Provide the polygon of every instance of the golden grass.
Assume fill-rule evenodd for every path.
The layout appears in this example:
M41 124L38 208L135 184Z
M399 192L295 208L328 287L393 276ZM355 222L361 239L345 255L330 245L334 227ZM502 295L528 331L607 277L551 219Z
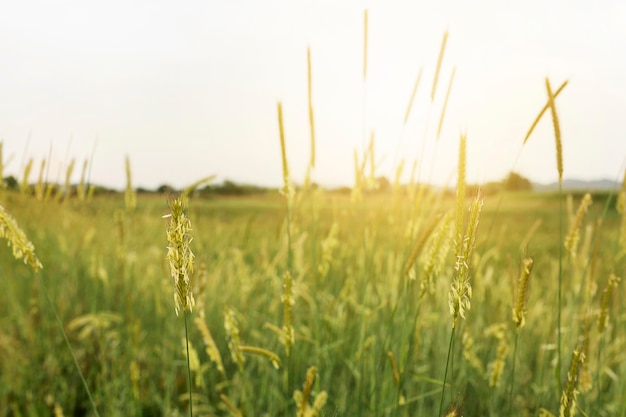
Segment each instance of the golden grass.
M167 258L169 262L175 289L174 294L175 308L176 316L181 311L192 311L194 304L194 299L191 284L191 279L194 268L194 255L190 247L191 239L191 222L185 213L182 197L179 196L170 202L170 207L171 213L163 217L169 219L169 224L166 232L168 245Z
M26 265L27 264L36 272L40 270L43 267L41 262L35 254L35 248L33 244L26 235L20 228L17 223L0 204L0 238L5 238L12 249L13 256L17 259L22 259Z
M430 98L433 103L435 96L436 92L439 78L442 64L445 52L448 36L448 31L446 31L443 36L438 58L437 63L436 69L432 85Z
M453 68L450 78L445 97L440 116L438 125L436 137L439 141L441 133L448 102L456 71L456 68Z
M310 136L311 153L310 158L310 167L313 168L315 167L316 157L315 134L315 130L314 115L312 99L312 82L311 55L311 51L310 46L307 50L307 67L308 105L309 118Z
M414 100L418 90L422 74L422 69L421 67L417 75L407 107L405 114L404 123L404 125L406 125L410 116L410 115Z
M555 103L554 99L555 95L553 94L549 79L546 77L546 88L548 96L548 105L551 111L555 139L556 145L557 169L559 177L559 183L562 183L563 177L563 157L560 124Z
M522 260L522 268L519 279L517 290L517 295L514 309L513 310L513 320L517 329L524 327L528 300L529 286L530 277L534 262L533 258L526 258Z

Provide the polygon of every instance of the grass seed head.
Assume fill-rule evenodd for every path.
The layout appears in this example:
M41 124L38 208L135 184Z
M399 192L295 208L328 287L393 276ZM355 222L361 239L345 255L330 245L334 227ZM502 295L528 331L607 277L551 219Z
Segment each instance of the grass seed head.
M194 268L194 255L190 248L190 244L192 240L190 219L185 215L183 200L180 196L171 201L170 205L171 213L163 217L169 218L169 224L166 232L168 245L167 258L169 260L171 273L174 283L175 290L174 295L176 315L181 311L191 311L195 303L191 285L191 278Z
M35 254L35 249L33 244L19 227L17 223L0 204L0 238L6 238L8 245L12 248L13 256L17 259L22 259L27 264L36 272L42 268L42 264Z
M525 325L525 317L528 299L529 281L530 276L534 262L532 258L525 258L522 262L522 270L520 276L517 290L517 294L515 306L513 310L513 320L517 330Z

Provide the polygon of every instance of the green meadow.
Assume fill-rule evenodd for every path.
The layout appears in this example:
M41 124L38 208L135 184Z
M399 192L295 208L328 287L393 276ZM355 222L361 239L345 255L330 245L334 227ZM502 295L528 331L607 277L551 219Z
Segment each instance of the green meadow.
M123 195L96 196L89 202L71 198L63 203L39 201L35 197L3 189L0 195L3 206L29 238L43 267L39 272L13 257L10 247L0 251L2 277L0 291L0 413L5 416L67 415L96 415L117 416L188 415L190 391L194 416L305 416L407 416L442 415L585 415L608 416L624 415L626 385L623 286L607 288L611 274L624 274L623 248L619 243L622 218L616 210L617 193L598 194L579 224L574 220L583 194L560 198L558 194L507 193L485 196L468 268L471 288L465 318L457 317L453 334L450 289L459 274L454 252L457 197L415 185L385 194L364 191L358 195L340 195L313 188L293 190L287 198L277 192L263 196L205 198L191 195L187 202L195 266L190 285L196 303L192 310L175 314L174 284L167 259L168 200L162 195L139 195L134 209L127 206ZM519 328L514 320L524 259L534 259L522 307L525 325ZM562 260L561 367L558 360L559 256ZM575 406L571 414L559 410L570 382L574 380ZM573 227L579 238L573 251L560 250ZM186 350L184 316L188 319L189 357ZM476 196L470 194L462 201L465 212ZM559 221L563 222L563 238L559 238Z
M48 183L44 160L36 184L29 180L33 159L25 165L22 179L0 189L0 416L293 416L297 417L522 416L626 416L626 314L623 278L626 271L626 183L610 192L569 193L562 189L563 167L560 125L555 100L568 81L554 91L546 78L546 102L520 145L518 157L540 119L551 119L556 147L559 192L545 193L466 185L466 147L473 143L460 135L456 184L448 189L430 188L414 169L409 182L402 182L404 162L398 164L395 178L383 185L377 174L374 135L366 147L367 120L363 120L363 148L354 152L354 185L336 193L312 184L316 161L310 49L308 53L308 104L311 156L305 180L296 188L290 175L280 102L277 111L284 187L264 193L227 196L205 192L210 177L190 186L181 193L135 193L129 159L126 166L128 185L125 193L105 193L89 186L86 161L78 185L71 182L74 161L67 165L65 185ZM429 121L434 138L425 133L423 140L438 140L455 71L451 73L442 106L435 98L448 33L444 34L430 95ZM368 14L365 10L363 82L366 95ZM421 76L420 69L403 122L408 121ZM0 141L0 179L4 161ZM420 163L432 156L420 155Z

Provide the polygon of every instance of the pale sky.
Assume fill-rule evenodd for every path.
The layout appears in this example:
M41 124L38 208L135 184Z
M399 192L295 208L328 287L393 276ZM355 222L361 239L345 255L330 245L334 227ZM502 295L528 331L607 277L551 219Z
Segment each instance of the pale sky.
M353 150L363 151L364 112L367 132L374 129L379 173L392 178L396 152L411 165L415 157L422 161L421 178L443 185L455 172L459 133L465 130L468 138L468 181L480 183L501 178L511 169L527 129L546 101L545 76L555 89L566 79L570 82L557 101L562 130L565 178L619 178L626 154L626 1L531 0L523 2L501 1L251 1L29 1L4 1L0 6L0 139L4 144L4 159L12 158L5 173L18 175L28 157L36 158L32 181L36 179L40 162L52 149L51 180L56 180L70 157L77 160L73 181L78 181L83 160L95 150L91 181L122 189L125 183L124 157L130 155L134 185L152 188L164 183L180 187L211 174L238 182L278 186L282 179L276 103L283 102L287 149L293 180L301 183L309 158L306 50L311 46L318 161L312 178L323 185L353 185ZM554 139L550 118L546 116L522 151L516 170L537 183L557 180ZM447 29L449 35L435 102L431 105L429 96L442 36ZM441 138L436 146L435 135L446 88L454 66L456 71ZM363 83L363 9L369 9L368 79ZM403 130L403 119L418 69L424 70L410 120Z

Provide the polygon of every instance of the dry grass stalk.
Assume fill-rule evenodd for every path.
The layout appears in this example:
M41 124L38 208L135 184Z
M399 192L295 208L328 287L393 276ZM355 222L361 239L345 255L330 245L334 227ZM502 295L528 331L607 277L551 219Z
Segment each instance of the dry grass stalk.
M265 357L270 360L270 361L275 368L278 369L280 368L280 358L274 353L266 349L258 347L252 346L247 346L241 345L239 347L239 351L244 353L248 353L258 355Z
M43 158L40 166L40 170L37 183L35 187L35 194L36 198L40 201L42 201L44 197L44 173L46 164L46 160L44 159Z
M465 319L465 312L471 308L472 287L470 281L470 268L479 220L483 202L478 194L470 207L470 215L462 245L462 249L456 260L455 271L455 275L449 291L449 304L450 312L453 318L453 328L455 327L458 317Z
M489 381L489 387L497 387L499 386L504 369L507 357L510 349L507 341L505 337L501 337L499 340L497 349L496 358L490 363L489 368L491 369Z
M129 156L127 155L125 159L126 184L125 197L125 202L127 211L131 211L135 209L136 205L136 194L134 189L132 185L132 173L131 169Z
M293 283L291 275L288 270L284 275L284 292L281 298L283 305L283 342L287 356L291 355L291 349L295 341L295 332L293 324L292 312L295 301L293 291Z
M191 279L194 267L194 255L190 248L190 244L192 239L191 232L191 223L184 211L185 207L181 195L170 202L170 207L171 213L163 217L169 219L169 223L166 234L167 234L168 247L167 258L170 264L171 275L174 281L175 291L174 297L176 314L178 315L180 310L185 311L192 311L194 304L194 299L191 284Z
M622 279L618 278L615 274L611 273L606 287L603 293L602 301L598 323L598 330L601 335L603 333L608 324L609 318L608 309L609 311L609 304L614 290Z
M405 115L404 121L404 125L406 125L408 121L416 94L417 93L421 78L422 74L422 69L421 67L416 78L407 108Z
M582 200L578 209L574 217L570 226L570 230L565 240L564 244L565 248L571 257L574 258L576 257L577 249L580 238L580 229L585 215L589 207L592 203L592 198L590 193L586 193Z
M431 92L431 102L433 102L436 93L438 81L440 73L444 55L447 42L448 35L448 31L446 31L443 36L442 42L437 63L437 65L433 81Z
M205 350L208 355L210 359L216 366L221 375L225 378L226 376L221 355L213 338L205 322L202 317L196 317L194 320L195 323L202 336L203 341L205 345Z
M30 194L30 189L29 180L30 174L32 170L33 162L34 162L33 158L30 158L26 165L24 169L22 180L20 188L22 194Z
M243 372L244 357L242 353L239 349L241 345L240 341L238 321L233 309L228 307L224 307L224 326L227 338L227 340L232 360L237 364L240 371Z
M456 199L457 197L456 206L456 216L455 239L455 256L458 258L461 254L463 243L463 237L464 215L465 211L464 207L466 182L465 178L466 170L466 137L463 133L460 138L459 155L457 176Z
M556 143L557 167L559 178L559 183L562 183L563 177L563 159L562 150L561 133L559 120L554 99L554 95L552 91L550 83L548 78L546 78L546 88L548 96L548 104L550 108L551 112L554 130L554 134Z
M570 366L567 376L567 384L561 396L559 413L559 417L571 417L575 415L576 407L576 401L578 393L578 385L581 366L585 359L585 356L579 347L574 349Z
M66 170L64 190L62 194L58 193L56 199L61 199L66 202L71 196L72 192L71 185L71 178L75 164L75 159L72 159L69 164Z
M234 417L243 417L243 414L232 402L225 394L219 394L220 398Z
M427 226L422 233L415 245L407 263L404 270L405 275L408 275L416 261L419 255L422 251L425 244L431 234L439 223L443 216L441 213L437 213L430 221Z
M423 269L423 278L420 283L421 288L420 293L420 298L422 298L427 292L434 293L434 282L439 274L442 264L443 264L449 249L449 239L451 219L450 215L446 214L443 219L442 225L433 238L433 242L428 251L426 258L426 262Z
M549 102L545 104L545 105L540 112L533 122L526 135L523 141L523 144L525 144L534 130L536 126L539 122L543 116L546 111L550 108L550 106ZM568 83L568 81L566 81L554 92L553 97L555 99L565 87Z
M394 353L391 351L387 351L387 355L389 359L392 370L393 380L394 378L394 383L396 387L399 387L400 381L400 372L399 370L396 362Z
M447 107L449 97L453 83L454 78L455 76L456 68L453 68L449 82L446 94L442 108L438 126L437 133L437 141L440 137L440 136Z
M314 366L311 366L307 371L305 380L302 391L296 390L293 395L294 400L297 406L297 417L317 417L321 414L321 410L325 405L328 397L326 391L322 391L317 394L312 406L309 405L309 400L311 397L312 390L316 375L318 369Z
M522 328L525 324L525 318L528 300L529 286L529 280L532 269L534 263L533 258L525 258L522 262L522 268L517 289L517 294L515 306L513 310L513 320L517 329Z
M77 188L77 196L80 201L85 201L87 192L85 183L88 164L88 160L86 159L85 158L83 165L81 174L81 178Z
M338 236L339 226L337 222L334 222L329 231L328 235L321 243L322 254L320 263L318 267L318 271L321 278L325 278L329 272L331 263L333 258L333 253L335 249L339 246L339 241L337 237Z
M626 254L626 171L625 171L621 189L618 196L617 205L617 209L621 216L621 225L620 229L619 242L622 252Z
M315 135L314 114L312 100L312 80L311 57L311 52L310 47L307 50L307 57L308 91L308 105L309 115L310 135L311 149L310 166L311 168L315 167L316 158Z
M12 247L13 256L17 259L23 259L24 263L27 264L36 272L42 268L42 264L35 254L35 248L33 244L19 227L17 223L0 204L0 238L6 238L9 246Z
M281 150L281 155L283 175L283 192L286 197L292 196L291 195L290 178L288 162L286 154L285 136L283 120L282 103L279 102L277 106L278 110L278 114L279 130Z
M470 333L466 330L465 330L462 337L463 355L464 358L468 363L472 367L482 374L484 371L484 367L482 363L478 357L474 348L474 340Z

